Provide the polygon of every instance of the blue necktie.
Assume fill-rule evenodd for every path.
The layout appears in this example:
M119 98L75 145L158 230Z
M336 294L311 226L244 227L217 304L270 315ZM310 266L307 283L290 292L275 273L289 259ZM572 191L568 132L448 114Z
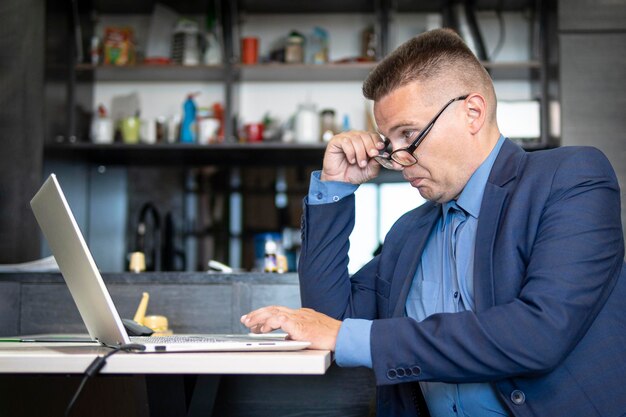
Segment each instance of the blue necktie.
M458 272L460 265L458 265L457 254L457 246L459 233L461 232L462 228L461 226L465 223L467 216L463 210L457 206L454 206L449 209L447 216L451 216L448 229L446 238L448 243L448 260L450 263L450 281L453 286L455 297L455 301L458 301L457 311L463 311L465 308L459 289L459 281Z

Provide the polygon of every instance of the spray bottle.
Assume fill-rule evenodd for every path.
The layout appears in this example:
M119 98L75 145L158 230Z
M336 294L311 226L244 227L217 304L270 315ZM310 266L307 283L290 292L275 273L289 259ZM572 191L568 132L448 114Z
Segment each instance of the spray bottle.
M184 113L183 121L182 121L180 138L182 143L194 143L196 140L196 105L193 99L196 94L188 94L187 98L184 103L183 107Z

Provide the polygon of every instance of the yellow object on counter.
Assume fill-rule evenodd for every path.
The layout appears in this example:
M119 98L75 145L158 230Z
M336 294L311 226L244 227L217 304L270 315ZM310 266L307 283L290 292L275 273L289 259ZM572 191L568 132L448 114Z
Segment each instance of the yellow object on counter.
M136 322L140 324L144 324L144 320L149 300L149 293L145 292L143 292L141 301L140 302L133 319Z
M168 321L167 317L160 315L151 315L145 317L143 321L143 325L148 327L152 329L155 333L172 332L168 328Z

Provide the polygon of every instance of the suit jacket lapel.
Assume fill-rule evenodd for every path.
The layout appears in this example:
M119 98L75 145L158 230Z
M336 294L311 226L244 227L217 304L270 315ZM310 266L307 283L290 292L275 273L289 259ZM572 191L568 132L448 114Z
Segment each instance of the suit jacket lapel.
M475 311L480 312L496 304L495 301L493 267L493 253L496 234L505 199L508 193L503 189L487 182L480 212L475 243L473 288L474 286Z
M525 152L518 146L507 139L503 145L493 167L486 185L481 206L476 236L474 262L474 288L475 312L483 311L495 305L495 280L493 268L495 239L500 224L500 220L509 192L510 187L506 187L516 178L520 164L525 156Z
M410 287L426 243L433 228L441 214L441 205L437 204L433 204L429 211L424 215L417 219L407 232L409 236L405 241L398 257L398 263L392 278L389 304L391 316L394 317L404 316L406 312L404 308Z

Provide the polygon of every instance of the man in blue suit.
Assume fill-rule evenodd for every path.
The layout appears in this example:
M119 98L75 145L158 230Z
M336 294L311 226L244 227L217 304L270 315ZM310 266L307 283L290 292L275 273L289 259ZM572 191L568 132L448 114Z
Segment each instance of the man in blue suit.
M571 147L528 153L501 135L496 122L496 99L491 78L459 37L448 30L435 30L411 39L382 61L364 81L364 95L373 101L378 133L352 131L338 134L328 144L321 172L313 173L302 222L303 245L299 268L303 310L274 306L259 309L241 318L256 333L281 328L298 340L311 340L314 347L333 350L339 366L371 366L377 379L377 416L455 416L626 417L626 284L618 182L608 160L595 148ZM381 167L399 170L428 202L402 216L387 234L381 253L354 275L348 276L348 239L354 224L354 189L378 175Z

